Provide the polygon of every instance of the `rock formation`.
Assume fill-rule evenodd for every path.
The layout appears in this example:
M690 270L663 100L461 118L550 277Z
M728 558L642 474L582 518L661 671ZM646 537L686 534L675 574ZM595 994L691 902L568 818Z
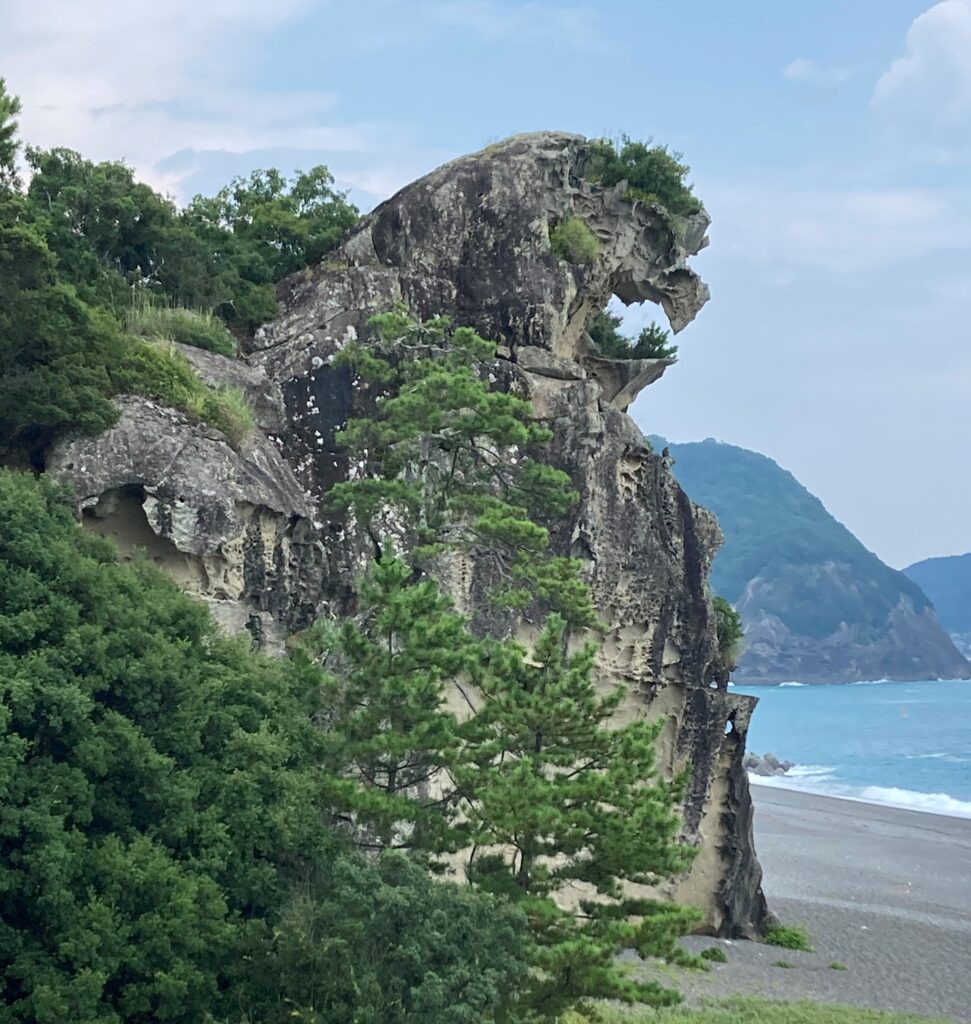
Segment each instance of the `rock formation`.
M281 284L279 318L256 333L242 362L187 350L204 379L245 387L257 411L261 432L234 451L222 436L144 400L126 400L121 422L99 438L62 444L49 461L50 472L75 484L85 519L94 529L146 547L196 594L211 601L228 626L248 626L264 643L275 643L316 616L346 609L372 548L351 525L327 513L326 491L349 470L333 438L359 400L348 368L331 365L343 343L366 332L368 317L401 302L422 319L443 313L500 344L493 380L527 395L554 433L549 459L569 473L582 499L566 519L551 525L555 549L581 559L602 619L608 624L598 665L604 687L623 682L629 690L622 714L664 718L658 754L668 772L687 772L683 837L701 848L691 871L678 885L676 895L703 908L709 930L727 936L757 931L766 914L752 838L750 793L742 761L746 728L756 700L711 685L716 645L707 574L721 535L712 516L689 500L625 411L637 392L665 372L664 360L612 361L588 352L585 324L611 298L660 303L675 331L688 324L708 298L707 288L686 263L706 243L707 215L699 212L674 230L663 210L584 179L588 142L576 134L542 133L516 137L450 163L407 187L363 219L330 260ZM510 634L525 627L493 610L484 596L489 570L481 559L455 555L445 565L444 578L458 607L470 613L477 627ZM558 221L581 216L599 240L600 254L589 265L573 266L551 253L548 232Z

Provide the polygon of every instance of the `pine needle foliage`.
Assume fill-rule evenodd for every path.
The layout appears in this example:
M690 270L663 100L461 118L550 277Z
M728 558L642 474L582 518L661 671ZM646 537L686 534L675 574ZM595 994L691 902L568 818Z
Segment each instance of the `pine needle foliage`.
M591 143L589 159L584 173L587 179L611 186L626 182L625 196L632 201L652 202L661 206L673 217L682 217L700 212L704 208L685 181L691 169L682 162L682 154L670 151L666 146L652 144L653 140L637 141L623 134L617 142L607 139L599 139Z
M620 330L622 319L608 310L604 310L594 315L587 327L587 333L599 353L607 358L618 359L676 359L677 346L670 343L670 333L653 322L641 330L636 338L625 335Z
M514 643L496 645L476 681L484 701L475 721L475 750L463 779L473 845L466 874L478 887L502 895L524 908L532 926L534 974L525 1001L539 1019L554 1019L568 1007L591 997L663 1005L675 1003L679 997L656 984L637 982L619 970L615 957L621 949L632 948L645 955L679 959L676 941L698 915L691 910L630 894L627 885L650 886L688 868L694 851L678 843L680 785L664 780L657 771L654 749L659 724L636 721L615 729L610 722L625 694L621 688L603 696L592 681L596 648L590 643L571 655L566 649L566 621L552 614L530 653ZM578 886L589 895L575 912L565 909L555 899Z
M361 386L375 396L374 415L352 419L338 435L339 443L366 469L359 478L336 485L330 493L335 507L350 509L381 543L391 535L385 524L388 510L397 510L399 520L415 524L415 544L408 557L419 566L446 550L481 550L494 559L504 582L494 598L506 607L525 607L539 595L574 626L593 626L597 620L587 591L580 581L577 561L549 553L549 532L542 522L565 514L578 499L567 474L541 461L552 431L534 419L529 401L490 385L487 372L495 357L495 345L467 327L454 327L446 317L419 323L402 310L376 316L370 322L377 335L372 342L348 345L337 358L353 367Z
M317 623L299 639L302 652L333 670L332 692L328 701L327 727L334 746L333 759L342 779L337 802L341 813L356 826L357 845L372 850L409 849L438 855L454 851L464 842L462 830L456 827L455 771L463 755L461 726L446 704L446 683L467 673L478 655L479 645L432 580L415 581L410 567L388 547L358 586L359 615L334 627Z

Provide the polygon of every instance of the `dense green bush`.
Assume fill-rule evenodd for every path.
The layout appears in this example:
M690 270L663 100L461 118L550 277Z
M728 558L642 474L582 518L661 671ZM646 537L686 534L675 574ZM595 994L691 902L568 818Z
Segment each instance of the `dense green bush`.
M763 941L768 944L792 950L808 952L812 951L811 939L807 931L799 926L778 925L767 928L763 936Z
M723 597L716 595L713 600L718 650L717 655L717 670L727 681L727 675L736 667L740 653L744 632L741 614Z
M236 355L236 342L223 321L209 313L186 309L182 307L162 305L145 296L135 303L125 316L125 326L128 332L142 339L158 341L168 340L210 351L232 358Z
M717 946L713 946L701 951L699 955L701 959L711 962L723 963L727 963L727 957L723 949Z
M600 251L599 241L590 228L581 217L571 216L554 226L550 232L550 246L553 253L559 258L574 264L584 264L592 262Z
M588 179L609 186L627 182L626 196L630 199L658 203L672 216L681 217L699 212L703 207L685 180L691 169L681 161L680 154L670 152L666 147L632 140L623 135L618 144L604 138L591 143L589 158L584 173Z
M0 79L0 458L40 466L52 441L68 433L97 434L117 419L112 397L125 392L148 394L208 421L238 443L252 425L236 394L206 395L198 382L187 381L185 370L133 342L122 321L143 340L173 340L232 356L236 345L221 321L243 333L276 314L275 284L282 276L321 260L358 216L323 166L289 179L270 169L235 181L212 198L197 197L183 210L135 179L131 169L118 162L94 163L67 149L26 149L30 183L25 186L16 173L18 103ZM193 313L191 309L212 309L216 315Z
M207 611L148 564L120 565L110 544L81 531L63 494L46 480L0 470L0 1002L2 1019L37 1024L250 1021L278 1024L294 1019L397 1024L418 1020L447 1024L492 1020L515 997L523 974L523 917L473 890L436 882L422 866L396 858L368 864L344 848L330 827L329 738L311 720L326 703L327 678L308 661L268 660L216 632Z
M623 334L620 330L622 319L608 310L602 310L593 316L587 326L587 333L601 355L615 359L675 359L677 354L677 346L670 344L670 334L654 322L641 330L636 339Z

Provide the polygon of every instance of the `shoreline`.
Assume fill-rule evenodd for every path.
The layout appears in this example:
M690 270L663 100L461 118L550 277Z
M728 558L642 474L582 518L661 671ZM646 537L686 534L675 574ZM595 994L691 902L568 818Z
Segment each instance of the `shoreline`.
M888 678L851 680L844 679L806 682L799 680L782 680L776 681L743 679L739 680L731 679L727 685L733 689L739 689L743 691L747 688L766 689L784 687L805 687L875 685L891 684L934 683L964 683L971 684L971 677L963 677L932 679L921 678L893 679Z
M735 995L856 1005L971 1023L971 820L771 786L753 786L755 843L770 911L782 924L803 926L811 937L813 952L795 951L752 941L690 936L683 944L695 954L714 945L722 949L728 962L712 964L709 972L678 970L674 980L690 1004Z
M823 799L850 803L928 816L965 821L971 821L971 803L944 793L925 793L914 790L903 790L896 787L864 787L869 788L885 789L889 792L908 793L918 797L951 801L960 807L952 809L928 806L924 807L900 801L880 800L857 795L828 792L824 790L809 788L812 784L805 786L797 784L787 784L787 776L774 776L764 777L747 773L750 786L753 790L754 799L754 788L804 795Z

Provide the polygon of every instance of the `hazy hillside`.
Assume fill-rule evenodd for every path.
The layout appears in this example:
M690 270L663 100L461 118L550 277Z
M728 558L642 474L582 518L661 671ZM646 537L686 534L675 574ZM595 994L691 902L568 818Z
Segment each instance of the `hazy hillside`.
M926 559L916 563L903 570L906 575L920 585L933 604L941 624L952 636L962 651L966 653L971 649L971 552L967 554Z
M819 682L874 678L924 678L968 676L969 666L937 621L929 599L914 581L883 563L825 509L822 503L785 470L766 456L710 439L700 443L670 444L674 473L693 500L715 511L725 535L725 545L713 563L712 586L741 609L747 630L746 650L735 678L756 681L797 680ZM659 449L668 442L652 438Z

